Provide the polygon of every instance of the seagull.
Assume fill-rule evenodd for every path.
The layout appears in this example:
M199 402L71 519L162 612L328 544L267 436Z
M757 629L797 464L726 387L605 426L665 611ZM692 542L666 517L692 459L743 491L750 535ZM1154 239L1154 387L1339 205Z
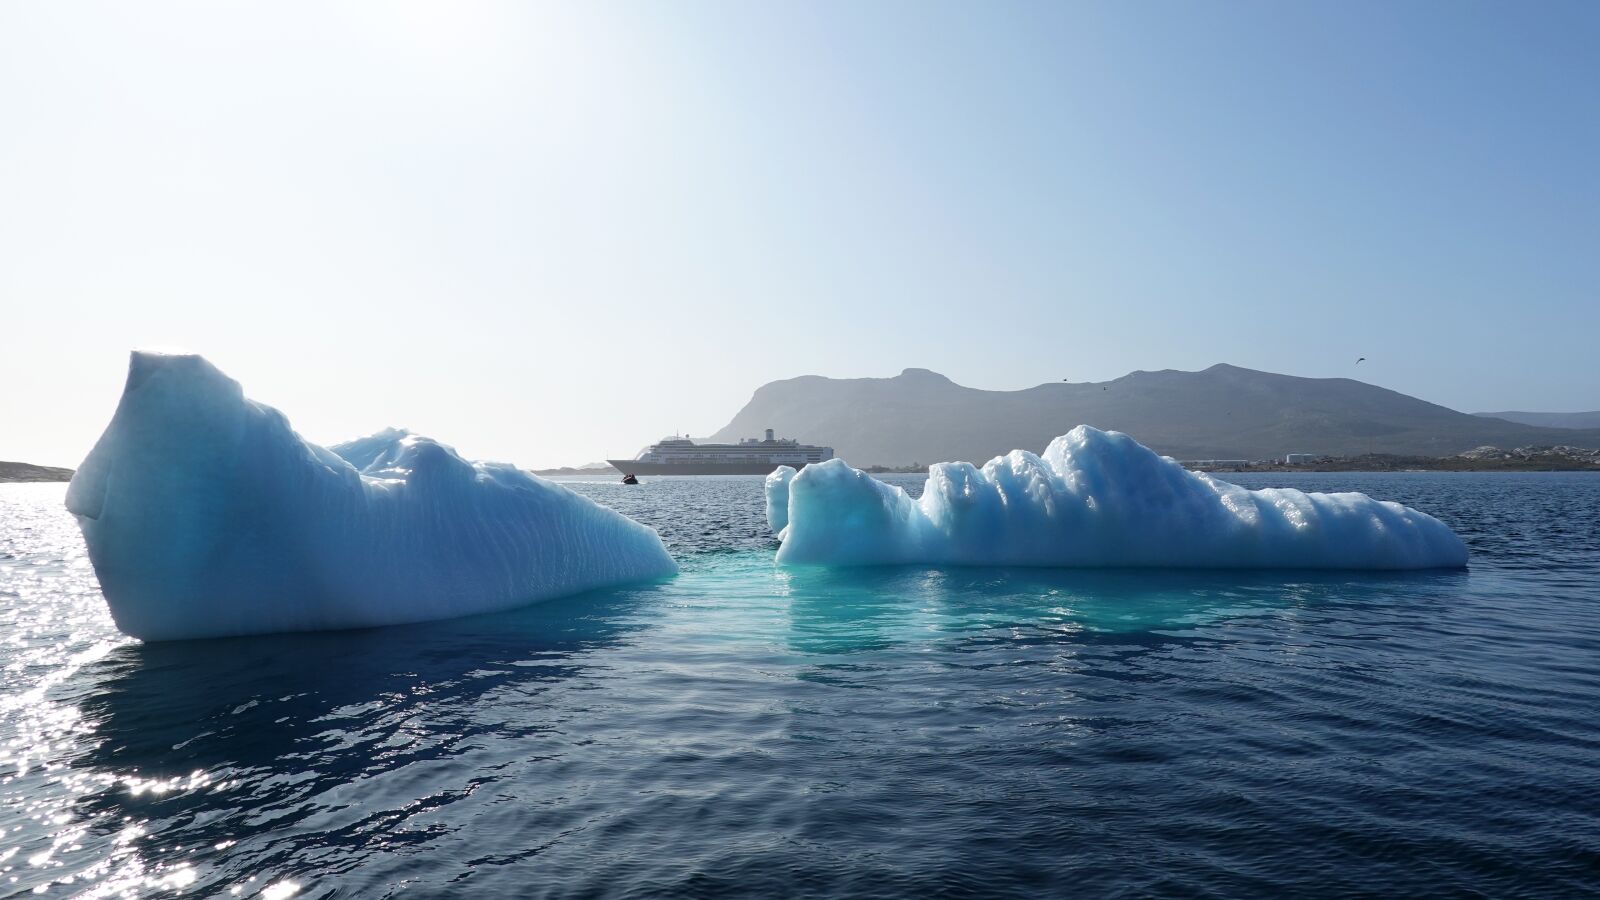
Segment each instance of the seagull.
M1361 362L1365 361L1365 357L1360 357L1355 363L1359 365Z

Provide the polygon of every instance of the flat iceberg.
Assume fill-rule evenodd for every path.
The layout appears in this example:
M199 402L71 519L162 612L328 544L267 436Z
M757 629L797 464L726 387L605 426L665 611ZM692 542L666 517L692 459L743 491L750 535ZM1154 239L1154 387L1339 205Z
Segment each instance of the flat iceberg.
M965 462L932 465L919 500L836 459L807 467L777 484L768 479L769 521L781 531L778 563L855 565L904 564L1091 567L1350 569L1389 570L1463 567L1468 551L1460 538L1438 519L1397 503L1376 501L1361 493L1308 493L1291 489L1249 490L1185 468L1122 434L1081 426L1052 441L1042 457L1019 449L979 467Z
M677 567L654 530L563 488L506 464L468 462L442 443L394 429L326 449L301 439L278 410L246 399L240 385L200 356L135 352L116 415L69 485L65 505L76 516L113 617L122 632L148 641L390 625L485 613L597 588L673 574Z

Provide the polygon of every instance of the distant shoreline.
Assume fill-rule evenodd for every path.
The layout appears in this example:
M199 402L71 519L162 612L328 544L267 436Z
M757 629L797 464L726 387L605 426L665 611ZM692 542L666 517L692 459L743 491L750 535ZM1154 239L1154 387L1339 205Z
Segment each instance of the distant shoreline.
M1195 467L1196 471L1234 473L1265 472L1320 472L1331 473L1364 472L1376 473L1395 472L1600 472L1600 463L1564 456L1543 456L1513 459L1475 459L1463 457L1416 457L1374 455L1358 457L1323 459L1297 465L1274 463L1238 466Z
M74 473L74 469L57 467L41 466L25 463L0 461L0 483L49 483L70 481Z
M1211 473L1278 473L1401 472L1412 471L1435 472L1551 472L1584 471L1600 472L1600 459L1588 459L1558 454L1545 454L1514 458L1428 457L1379 454L1369 454L1353 457L1323 457L1301 464L1291 465L1280 462L1264 462L1208 465L1183 462L1186 469ZM862 470L870 474L915 474L925 472L928 466L869 466Z
M586 467L582 468L568 467L529 470L532 474L542 476L621 476L621 472L612 467Z

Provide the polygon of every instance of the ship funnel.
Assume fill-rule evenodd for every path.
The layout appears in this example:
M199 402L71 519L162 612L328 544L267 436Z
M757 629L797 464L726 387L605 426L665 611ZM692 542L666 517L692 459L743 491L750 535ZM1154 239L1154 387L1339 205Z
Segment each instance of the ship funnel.
M765 431L765 440L769 442L774 441L774 430L771 428L767 428Z

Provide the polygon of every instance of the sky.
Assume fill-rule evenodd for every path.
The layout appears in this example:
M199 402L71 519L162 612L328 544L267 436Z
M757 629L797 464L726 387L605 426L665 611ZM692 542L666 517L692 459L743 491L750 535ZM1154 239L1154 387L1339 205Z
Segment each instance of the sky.
M1460 409L1600 410L1600 4L1590 2L1064 3L818 2L530 3L438 2L18 2L0 4L0 459L75 466L110 419L133 347L200 351L319 443L402 425L454 445L466 455L547 467L631 454L664 434L715 432L767 381L800 375L887 376L918 366L988 389L1110 379L1137 369L1200 369L1219 362L1303 376L1357 378Z

